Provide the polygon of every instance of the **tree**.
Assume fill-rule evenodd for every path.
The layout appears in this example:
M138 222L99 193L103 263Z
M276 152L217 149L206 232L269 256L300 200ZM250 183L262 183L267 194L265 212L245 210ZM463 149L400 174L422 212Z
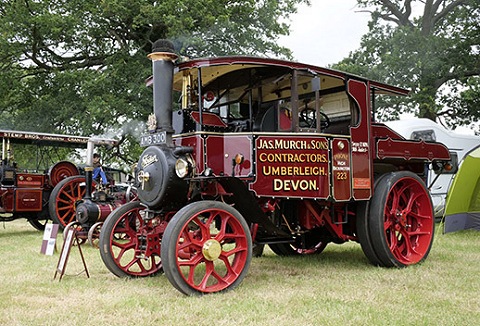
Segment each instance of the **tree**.
M291 56L290 50L276 45L276 38L289 32L289 25L283 22L294 12L298 3L308 3L308 0L264 0L260 1L218 0L50 0L2 0L0 4L0 86L0 128L86 135L120 135L124 147L136 148L129 157L123 156L120 150L115 154L125 161L132 162L138 157L137 141L131 133L142 132L144 122L152 109L152 94L143 81L151 74L151 64L146 57L154 41L160 38L173 39L179 55L188 57L231 54L268 54L287 57Z
M476 0L426 0L422 1L410 0L358 0L359 6L370 12L372 18L369 24L369 32L363 36L360 49L353 52L349 56L334 67L410 89L412 96L408 98L398 99L394 102L378 102L378 112L381 119L397 118L400 112L414 112L417 116L436 120L440 117L449 125L467 124L478 120L480 116L479 104L480 76L480 2Z

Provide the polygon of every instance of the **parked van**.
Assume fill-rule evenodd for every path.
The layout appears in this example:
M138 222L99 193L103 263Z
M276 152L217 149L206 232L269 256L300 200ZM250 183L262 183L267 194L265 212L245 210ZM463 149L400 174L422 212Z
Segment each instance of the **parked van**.
M480 136L461 134L445 128L441 125L436 123L429 119L423 118L413 118L386 122L385 124L392 129L407 139L414 139L428 141L436 141L444 144L448 147L450 151L457 153L459 163L467 153L480 144ZM453 173L447 174L445 173L438 176L430 169L428 176L428 180L433 202L436 217L442 217L444 212L445 200L450 184L454 175Z

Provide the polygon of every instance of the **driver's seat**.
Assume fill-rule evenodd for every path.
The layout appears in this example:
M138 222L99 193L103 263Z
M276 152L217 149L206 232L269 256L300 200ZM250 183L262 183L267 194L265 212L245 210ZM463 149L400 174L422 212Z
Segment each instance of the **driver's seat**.
M291 115L291 111L287 108L284 107L280 108L274 105L266 109L261 110L257 115L254 122L253 127L253 131L267 132L282 131L290 131L292 123Z
M281 107L278 114L279 116L279 127L280 131L290 131L292 128L292 115L291 110L285 107Z

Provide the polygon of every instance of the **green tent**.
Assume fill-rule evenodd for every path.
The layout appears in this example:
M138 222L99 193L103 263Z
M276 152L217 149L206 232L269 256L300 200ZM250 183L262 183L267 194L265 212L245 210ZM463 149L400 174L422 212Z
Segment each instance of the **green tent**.
M449 189L446 200L444 218L444 233L452 232L467 229L473 229L480 230L480 145L465 155L465 156L454 179L452 184Z

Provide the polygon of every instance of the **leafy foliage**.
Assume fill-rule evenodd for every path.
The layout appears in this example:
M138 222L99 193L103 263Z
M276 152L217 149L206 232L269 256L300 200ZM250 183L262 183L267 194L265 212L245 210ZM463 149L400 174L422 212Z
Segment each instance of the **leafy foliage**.
M472 0L428 0L424 1L408 0L358 0L359 6L371 12L370 30L362 39L361 48L339 63L334 67L410 89L411 97L404 99L394 99L388 102L377 101L379 110L379 117L384 120L398 118L400 113L407 112L435 120L439 117L449 125L467 124L478 120L480 116L478 103L480 70L480 2Z
M144 123L152 109L152 94L143 81L151 74L151 62L145 57L151 50L152 43L159 38L168 38L173 40L179 55L189 57L233 54L272 55L290 57L291 51L276 44L278 36L288 34L288 24L284 23L299 3L308 3L308 0L264 0L260 1L216 0L173 0L164 1L142 0L23 0L3 0L0 4L0 97L0 128L84 135L103 135L120 137L122 145L112 155L128 163L135 161L139 152L135 133L142 132Z

